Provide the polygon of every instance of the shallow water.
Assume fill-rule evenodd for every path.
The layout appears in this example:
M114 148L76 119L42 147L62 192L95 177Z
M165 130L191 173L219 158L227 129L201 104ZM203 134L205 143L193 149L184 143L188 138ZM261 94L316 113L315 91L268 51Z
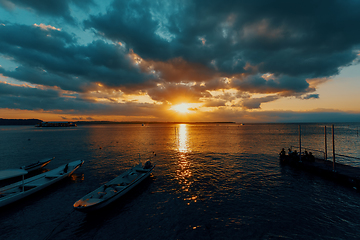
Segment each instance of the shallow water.
M105 125L79 126L75 128L36 128L32 126L0 126L0 169L19 167L49 157L56 157L46 168L51 169L73 160L84 159L85 163L72 177L21 201L0 209L0 239L280 239L358 239L360 235L360 192L322 178L284 166L279 165L278 154L282 147L299 146L298 124L209 124L187 125L155 124L143 126L134 124L130 125ZM86 194L115 177L138 162L139 156L144 163L150 156L156 166L151 177L130 192L127 196L95 214L86 214L73 210L72 204ZM337 153L360 158L360 145L358 133L359 124L335 124L335 149ZM303 149L311 150L317 156L324 155L314 150L324 150L324 124L303 124L301 128ZM332 158L331 128L327 126L328 158ZM337 157L337 160L356 166L360 160Z

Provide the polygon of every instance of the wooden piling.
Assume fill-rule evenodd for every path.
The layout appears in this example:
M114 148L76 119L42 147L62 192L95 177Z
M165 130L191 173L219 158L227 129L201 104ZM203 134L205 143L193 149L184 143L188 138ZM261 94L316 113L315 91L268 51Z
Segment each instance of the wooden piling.
M333 171L335 172L336 171L335 168L335 148L334 133L334 123L332 126L332 136L333 150Z
M325 137L324 141L325 147L324 156L325 154L324 159L327 160L327 137L326 126L324 126L324 139Z
M299 125L299 162L301 162L301 149L302 151L301 146L301 125Z
M356 167L337 162L335 160L335 135L334 124L331 126L332 130L332 138L333 158L332 162L331 159L327 160L327 130L326 125L324 129L325 133L325 159L321 159L313 157L307 157L301 158L301 127L299 124L299 134L300 162L298 157L292 154L280 154L280 163L289 165L299 169L305 170L333 180L340 183L344 184L359 190L360 192L360 167ZM359 158L338 154L337 155L345 157L352 158L360 160Z

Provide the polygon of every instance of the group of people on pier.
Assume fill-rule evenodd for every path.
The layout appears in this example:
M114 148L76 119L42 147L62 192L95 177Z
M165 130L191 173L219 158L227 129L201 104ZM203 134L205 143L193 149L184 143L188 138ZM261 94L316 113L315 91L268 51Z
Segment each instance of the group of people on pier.
M279 155L281 160L289 160L289 158L292 160L300 160L300 156L297 150L292 151L290 147L288 150L288 154L287 155L283 147ZM305 150L304 154L301 155L301 161L306 161L313 162L315 161L315 157L312 154L312 152L309 152L309 153Z

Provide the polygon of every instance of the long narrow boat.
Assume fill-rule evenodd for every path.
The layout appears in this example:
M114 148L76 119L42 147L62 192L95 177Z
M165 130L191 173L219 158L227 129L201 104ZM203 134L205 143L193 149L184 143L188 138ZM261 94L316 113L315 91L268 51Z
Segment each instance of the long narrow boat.
M38 162L30 164L31 165L27 165L21 168L29 172L37 170L44 167L45 166L51 162L54 158L54 157L52 158L48 158L41 160L38 161Z
M29 172L37 170L44 167L45 166L51 162L54 158L54 157L49 159L49 158L41 160L32 164L21 167L18 169L12 169L0 170L0 181L10 179L27 174Z
M84 212L89 212L100 209L106 206L121 197L149 176L155 166L156 165L152 165L150 161L147 161L143 167L141 163L128 170L122 174L98 188L77 201L73 205L75 209Z
M85 162L82 160L77 160L61 166L57 168L52 170L18 182L8 185L4 187L0 188L0 207L4 206L19 200L30 195L39 191L69 176Z

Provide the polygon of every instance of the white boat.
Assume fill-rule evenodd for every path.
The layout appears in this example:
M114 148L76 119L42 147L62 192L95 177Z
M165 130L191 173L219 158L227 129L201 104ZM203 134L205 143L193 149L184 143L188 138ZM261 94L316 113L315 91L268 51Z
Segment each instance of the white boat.
M150 163L148 160L143 167L141 163L128 170L122 174L98 188L77 201L73 205L75 209L84 212L89 212L100 209L106 206L121 197L149 176L155 166Z
M23 169L19 168L20 169L11 169L1 170L0 173L0 181L3 180L11 179L19 176L23 176L27 174L29 172Z
M82 160L77 160L61 166L57 168L52 170L18 182L8 185L4 187L0 188L0 207L4 206L19 200L47 187L57 182L70 175L85 162Z
M47 159L41 160L35 163L33 163L29 165L21 167L18 169L12 169L0 170L0 181L13 178L27 174L27 173L32 171L37 170L45 166L51 162L54 158L49 158L51 159Z

